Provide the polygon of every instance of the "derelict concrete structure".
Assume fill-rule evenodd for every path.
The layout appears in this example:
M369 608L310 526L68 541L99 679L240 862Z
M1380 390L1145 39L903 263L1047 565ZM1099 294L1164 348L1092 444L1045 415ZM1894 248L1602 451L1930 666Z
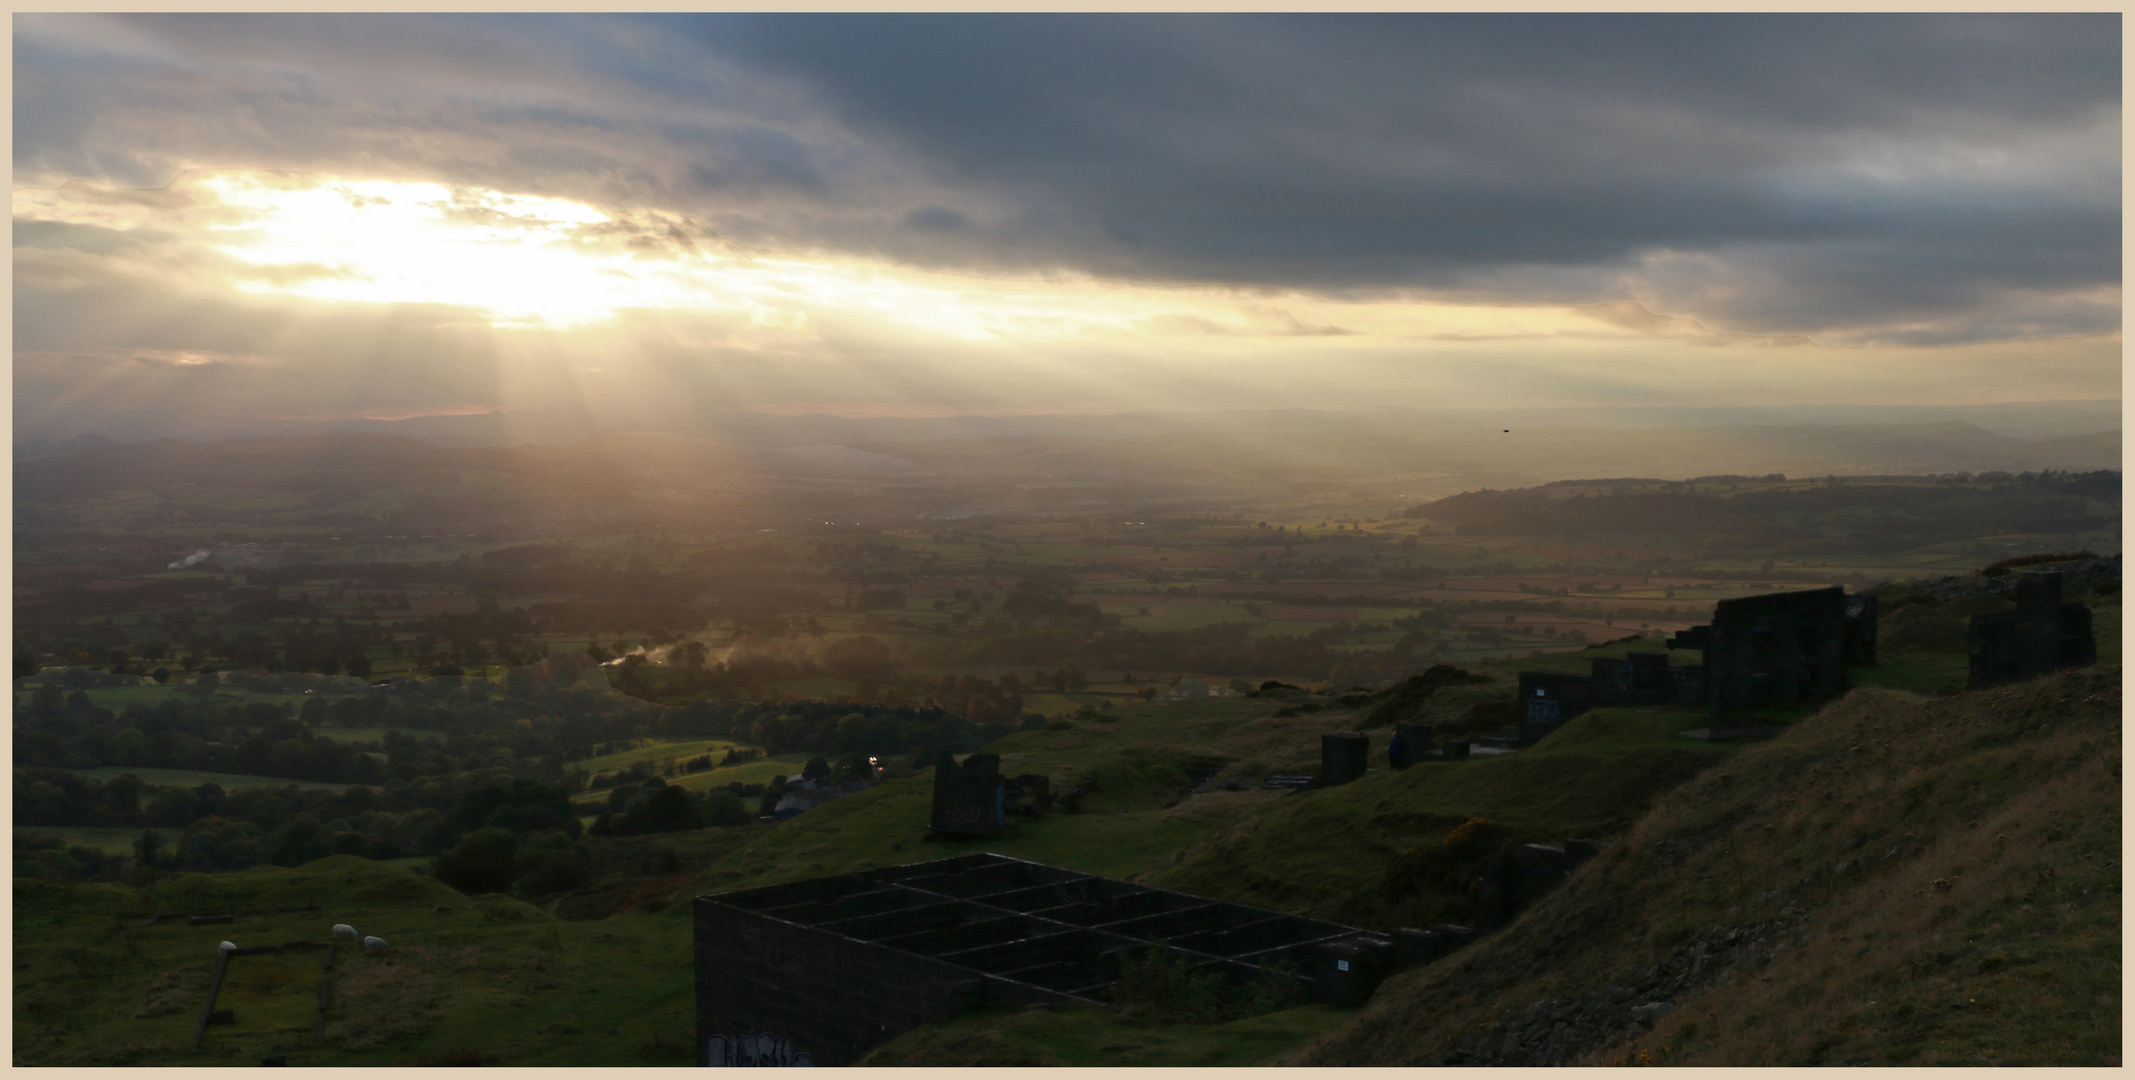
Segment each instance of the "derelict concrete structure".
M1322 765L1317 781L1319 787L1331 787L1349 783L1362 778L1368 770L1369 737L1362 734L1349 732L1322 734Z
M1967 631L1968 688L1976 689L2039 677L2063 667L2089 666L2096 663L2096 644L2090 610L2085 604L2062 601L2062 575L2057 572L2020 573L2016 580L2015 610L1973 616Z
M995 754L971 754L960 766L949 751L944 750L938 755L934 770L930 830L939 835L963 837L998 836L1006 829L1007 781L999 773L999 757Z
M1847 597L1842 586L1718 600L1712 623L1676 634L1670 647L1703 649L1703 694L1716 726L1742 710L1807 704L1840 694L1848 687L1847 666L1875 663L1877 608L1873 597Z
M1243 980L1264 977L1268 967L1294 971L1312 1000L1359 1003L1407 952L1391 939L1356 928L1144 886L991 854L974 854L695 898L694 907L698 1058L703 1065L713 1037L759 1032L787 1038L820 1065L848 1065L905 1030L948 1019L977 1006L1108 1001L1125 955L1159 949L1192 968ZM1432 931L1410 931L1423 943Z

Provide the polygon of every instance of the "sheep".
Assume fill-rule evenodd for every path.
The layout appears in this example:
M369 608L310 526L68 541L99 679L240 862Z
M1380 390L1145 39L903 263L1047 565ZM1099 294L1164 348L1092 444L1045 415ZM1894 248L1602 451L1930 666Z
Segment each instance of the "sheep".
M389 943L383 939L373 936L366 936L363 940L363 949L373 952L387 948Z
M356 938L358 935L355 929L351 926L347 924L335 924L332 929L332 934L336 937Z

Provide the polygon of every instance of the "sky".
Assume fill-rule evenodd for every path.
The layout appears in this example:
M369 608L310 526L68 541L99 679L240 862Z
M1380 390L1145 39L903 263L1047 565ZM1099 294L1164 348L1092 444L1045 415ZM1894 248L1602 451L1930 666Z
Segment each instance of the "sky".
M1389 15L1385 16L833 15L15 15L15 413L18 437L242 432L263 422L529 411L655 428L718 410L920 416L1257 407L1919 404L2120 397L2119 15Z

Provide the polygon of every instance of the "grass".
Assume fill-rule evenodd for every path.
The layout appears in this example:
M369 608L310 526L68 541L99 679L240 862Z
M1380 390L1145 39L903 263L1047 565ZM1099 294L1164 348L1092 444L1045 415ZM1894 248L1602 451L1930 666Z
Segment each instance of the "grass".
M1317 771L1320 733L1356 727L1357 714L1341 708L1289 719L1271 716L1289 700L1234 698L1117 709L1113 718L1072 720L1066 729L1018 733L994 743L1004 773L1047 775L1058 793L1087 778L1097 781L1081 812L1015 820L1000 838L926 842L932 773L892 780L804 814L709 868L694 887L701 891L726 891L982 850L1249 903L1365 925L1399 925L1410 909L1386 907L1375 898L1388 864L1401 850L1438 837L1470 816L1490 816L1536 838L1607 834L1627 827L1655 795L1736 752L1734 747L1676 738L1676 732L1705 723L1702 715L1680 710L1601 710L1575 721L1543 744L1517 754L1420 765L1399 774L1380 768L1350 786L1298 795L1262 790L1181 796L1193 767L1251 779ZM1373 733L1373 762L1382 761L1387 729ZM1510 685L1499 682L1464 689L1510 696Z
M980 1012L910 1032L877 1049L863 1064L874 1066L971 1066L994 1067L1134 1065L1180 1067L1236 1067L1272 1064L1278 1057L1343 1022L1355 1012L1314 1005L1285 1010L1222 1024L1127 1024L1110 1011L1091 1007L1066 1008L1056 1012Z
M2120 1050L2120 683L2118 667L2073 671L2018 686L1939 699L1882 688L1867 688L1670 793L1600 857L1505 931L1439 964L1392 978L1354 1021L1289 1061L1298 1064L1437 1064L1458 1040L1540 1000L1630 981L1679 943L1717 928L1785 922L1778 947L1709 974L1704 987L1647 1031L1594 1047L1572 1064L1599 1064L1643 1054L1664 1065L2118 1065Z
M1316 771L1320 733L1357 727L1362 709L1333 697L1228 698L1126 708L996 742L1004 772L1048 775L1057 790L1094 778L1083 812L1019 820L993 841L925 842L931 776L907 775L778 824L595 843L596 881L543 911L511 899L463 897L408 868L337 857L299 868L171 877L153 886L16 884L15 1060L33 1065L238 1064L285 1051L294 1065L685 1065L692 1059L689 908L675 898L981 850L1382 929L1472 912L1468 881L1427 881L1409 894L1384 892L1389 870L1472 815L1499 820L1513 839L1606 838L1603 856L1511 927L1438 965L1395 977L1363 1011L1298 1008L1225 1024L1148 1024L1104 1010L974 1014L906 1033L878 1050L870 1063L905 1065L1094 1065L1437 1064L1456 1036L1543 997L1605 984L1714 926L1753 923L1792 903L1814 915L1762 973L1726 973L1637 1041L1593 1048L1588 1064L1646 1051L1663 1064L2107 1064L2118 1060L2118 667L1953 698L1871 686L1763 743L1714 745L1677 737L1706 719L1692 710L1600 708L1520 753L1371 773L1352 785L1300 794L1254 791L1179 797L1191 767L1250 777ZM327 1047L311 1046L309 956L251 967L237 1026L213 1028L203 1056L184 1051L216 940L263 943L315 938L337 921L395 942L384 957L348 957ZM1652 645L1630 643L1484 667L1497 682L1443 689L1420 710L1423 723L1456 723L1479 703L1510 700L1513 669L1583 662ZM800 771L801 755L674 778L692 789ZM147 915L308 905L315 913L249 914L226 926L148 925ZM1835 864L1896 847L1898 854L1848 876ZM1302 700L1322 704L1320 713L1277 719L1272 712ZM677 757L682 743L630 750ZM1372 732L1374 763L1383 761L1384 728ZM2117 642L2117 608L2098 630Z
M662 778L665 782L692 792L727 786L734 783L751 784L767 783L777 775L798 776L810 755L804 754L786 754L736 765L694 773L688 773ZM574 805L584 810L597 804L604 805L611 789L596 789L574 797Z
M1848 675L1853 685L1882 687L1931 694L1954 694L1963 691L1968 678L1968 659L1963 653L1933 652L1902 652L1879 656L1877 665L1850 668Z
M721 740L672 741L640 740L645 745L571 763L573 767L592 775L613 771L621 771L638 762L658 763L671 760L678 761L710 754L716 762L728 751L744 744Z
M1284 797L1238 829L1180 848L1172 865L1149 876L1153 884L1367 926L1417 925L1442 919L1464 922L1474 904L1467 880L1445 882L1440 889L1390 902L1380 891L1389 869L1401 851L1435 843L1468 818L1484 817L1506 825L1517 838L1542 841L1611 835L1626 828L1656 797L1736 752L1731 746L1675 738L1675 732L1703 723L1697 715L1675 710L1600 709L1575 719L1542 743L1517 753L1452 762L1423 762L1401 772L1374 771L1350 785Z
M687 921L629 914L587 923L556 920L528 905L497 896L470 899L426 877L339 855L295 869L266 867L225 875L176 875L146 890L117 885L56 885L18 880L15 885L14 1061L21 1065L241 1065L282 1052L297 1066L443 1064L473 1056L509 1065L690 1065L693 997L687 962L691 931ZM337 921L393 942L390 950L376 958L340 951L327 1046L313 1044L319 952L235 959L222 1004L238 1011L235 1026L211 1028L200 1055L187 1050L219 940L246 945L322 940ZM242 915L232 924L191 927L181 919L150 926L152 914L274 911L318 903L312 912Z

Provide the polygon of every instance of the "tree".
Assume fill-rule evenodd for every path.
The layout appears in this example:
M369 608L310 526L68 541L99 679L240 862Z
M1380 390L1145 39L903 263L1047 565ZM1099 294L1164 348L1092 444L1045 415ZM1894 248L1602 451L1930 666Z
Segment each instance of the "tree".
M270 833L262 843L265 860L279 866L296 867L333 854L332 839L320 826L318 822L307 816L287 822Z
M164 835L152 829L146 830L134 841L133 847L136 865L144 869L152 870L163 864L162 854L166 846Z
M503 892L510 889L518 873L516 857L520 839L508 830L494 827L478 829L465 835L449 850L438 856L432 865L432 874L438 880L470 896L484 893Z
M152 825L176 828L184 828L201 815L202 799L195 791L180 787L169 787L160 792L148 805L144 813L145 819Z
M581 845L563 832L551 830L527 835L520 843L514 860L518 875L512 889L524 896L534 896L568 891L583 886L591 875L590 861Z
M840 758L830 773L832 779L842 782L861 779L874 779L874 769L870 755L862 751L855 751Z
M344 666L347 673L351 676L368 679L372 672L372 666L366 655L358 653L349 657Z
M752 819L743 800L730 790L716 789L704 793L700 810L707 825L727 827L747 824Z
M684 789L663 784L634 799L622 815L619 831L634 834L674 832L702 828L704 823L696 804Z
M829 763L821 755L809 759L804 765L801 775L803 780L817 780L826 779L830 776L831 770Z
M516 834L556 828L574 837L580 835L581 826L567 794L562 788L527 779L515 779L507 785L492 785L470 791L456 804L449 817L448 827L454 834L463 834L483 828L502 828Z

